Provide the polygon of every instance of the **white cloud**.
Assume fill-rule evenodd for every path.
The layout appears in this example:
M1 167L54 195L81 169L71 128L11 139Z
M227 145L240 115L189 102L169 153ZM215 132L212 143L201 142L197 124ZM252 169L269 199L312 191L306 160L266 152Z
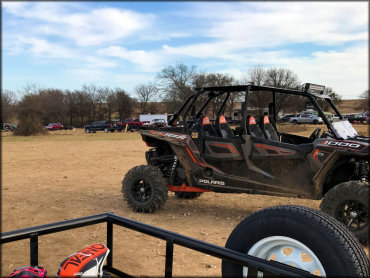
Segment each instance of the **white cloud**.
M85 62L86 62L85 66L89 68L112 68L117 66L117 62L106 59L100 57L92 56L88 56L81 59Z
M351 99L358 97L359 94L368 89L369 64L368 49L367 47L353 47L340 51L318 52L313 53L312 57L303 59L297 57L291 60L287 59L286 62L286 66L298 74L302 78L306 79L302 81L322 84L331 87L344 98Z
M101 69L93 68L71 68L73 69L68 69L66 72L69 77L72 80L77 78L79 82L82 86L82 84L93 83L98 84L102 82L106 81L106 76L107 78L106 72Z
M22 35L16 35L7 37L8 42L3 46L8 52L9 55L17 55L21 54L30 53L38 57L63 59L76 57L75 56L74 50L70 49L71 48L64 47L56 43L52 43L44 39L33 37L26 37Z
M357 46L338 51L328 51L326 52L320 51L312 53L312 56L304 57L293 56L288 52L257 52L240 55L238 61L229 61L225 62L225 68L221 72L228 73L233 73L236 77L243 76L242 72L246 73L250 67L259 66L288 68L297 74L302 83L308 82L325 85L332 88L345 99L350 99L357 98L360 93L368 89L369 64L368 49L366 46Z
M237 77L248 70L248 66L259 65L290 68L304 81L321 83L332 87L339 93L346 97L354 97L368 87L368 44L368 10L369 4L365 2L257 2L207 3L191 2L181 5L182 9L177 11L171 10L161 11L156 14L134 11L110 6L108 1L102 9L92 4L53 2L9 2L3 2L3 50L12 55L31 54L41 61L63 61L68 72L84 79L115 80L124 80L124 85L145 82L165 65L180 61L213 71L232 74ZM324 46L332 51L313 51L309 49L299 49L302 55L295 54L289 49L293 44L296 48L298 43L312 44L316 47ZM118 75L112 75L106 72L112 67ZM167 13L167 17L160 16Z
M67 9L75 6L73 5L62 3L35 3L31 5L24 3L15 3L15 4L7 2L4 9L15 17L30 20L34 20L36 24L43 24L36 30L32 31L38 33L40 32L45 35L56 35L63 38L72 39L77 45L84 46L96 45L121 39L126 38L152 26L155 16L151 14L143 14L132 11L115 8L101 8L88 10L82 6L80 10L85 10L82 12Z
M339 2L325 3L319 2L311 3L307 2L259 3L250 3L246 2L239 5L217 4L211 6L197 3L192 8L195 12L189 13L188 17L192 17L207 19L206 22L211 22L207 35L218 40L223 41L236 42L240 43L240 47L250 47L273 46L292 43L307 42L322 44L329 44L346 42L356 40L367 40L367 30L365 30L368 23L368 2Z
M168 45L163 45L163 49L167 54L178 55L182 55L194 57L199 58L221 58L223 59L232 57L235 54L232 54L234 50L236 50L239 48L237 44L233 43L225 42L216 42L214 43L205 43L193 44L182 46L176 47L172 47Z
M147 72L154 72L159 70L160 54L155 52L151 52L142 50L128 50L125 48L118 46L112 46L100 50L97 52L101 55L120 58L128 61L139 66L140 70Z
M137 85L142 84L148 84L149 82L153 82L154 80L153 74L147 73L126 73L122 74L116 74L112 76L115 86L122 88L125 88L130 94L130 95L134 97L134 90Z

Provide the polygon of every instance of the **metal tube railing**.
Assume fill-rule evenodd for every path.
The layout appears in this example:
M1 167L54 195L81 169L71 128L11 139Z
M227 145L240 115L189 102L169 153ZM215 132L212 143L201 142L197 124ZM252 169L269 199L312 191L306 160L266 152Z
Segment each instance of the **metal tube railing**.
M30 243L31 265L38 265L38 238L39 236L68 230L105 222L107 223L107 247L111 250L107 258L107 264L104 268L104 270L122 277L131 277L131 276L113 267L113 226L114 224L158 238L166 240L166 244L165 277L172 277L174 244L178 245L216 257L238 265L248 267L248 277L257 275L258 271L264 272L265 274L279 276L290 276L313 277L313 275L303 270L273 261L268 261L252 256L239 253L226 248L195 239L173 232L116 215L112 213L105 213L64 221L3 233L1 235L0 244L26 239L30 237Z

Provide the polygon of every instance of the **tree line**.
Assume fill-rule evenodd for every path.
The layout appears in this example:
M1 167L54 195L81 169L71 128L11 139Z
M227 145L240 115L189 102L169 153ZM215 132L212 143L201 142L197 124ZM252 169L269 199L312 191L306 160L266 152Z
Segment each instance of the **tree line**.
M214 86L223 86L245 84L252 82L256 85L270 86L283 88L296 89L301 87L301 83L296 74L288 69L255 67L249 70L245 76L240 80L229 74L219 73L205 73L199 70L194 66L189 66L181 63L164 67L156 76L156 82L140 84L134 88L134 98L125 90L121 88L100 87L93 84L83 85L80 89L72 90L63 90L56 88L43 88L34 84L26 85L21 92L22 98L17 100L15 92L8 90L2 90L1 101L2 122L17 121L20 134L27 135L35 134L34 130L41 132L43 126L51 122L60 122L66 125L79 127L97 120L104 120L123 119L141 114L152 113L174 113L193 92L195 88ZM250 105L257 107L265 107L268 100L261 91L250 98ZM276 105L278 113L283 107L295 104L285 95L278 94ZM236 102L240 101L238 94L229 98L226 111L230 116ZM326 93L330 95L335 102L341 101L339 97L332 88L326 88ZM212 104L210 112L214 114L222 101L217 99Z

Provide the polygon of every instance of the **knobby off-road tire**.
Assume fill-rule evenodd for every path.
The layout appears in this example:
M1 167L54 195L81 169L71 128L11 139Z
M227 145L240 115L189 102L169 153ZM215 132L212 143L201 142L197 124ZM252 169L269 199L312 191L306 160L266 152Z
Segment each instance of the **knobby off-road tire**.
M349 181L337 185L331 189L325 194L320 207L322 211L332 216L349 228L362 243L369 243L369 185L358 181Z
M245 219L233 230L226 243L226 248L268 260L274 260L297 267L322 276L335 277L369 277L370 273L369 261L359 241L344 225L325 213L310 208L299 206L279 206L265 209L253 214ZM222 277L241 277L247 273L248 269L223 260L222 265Z
M175 196L180 199L194 199L200 197L202 193L200 192L175 192Z
M132 209L136 212L146 212L151 213L161 208L165 203L168 198L168 189L160 171L154 167L149 165L141 165L133 168L126 174L122 182L122 188L123 198Z

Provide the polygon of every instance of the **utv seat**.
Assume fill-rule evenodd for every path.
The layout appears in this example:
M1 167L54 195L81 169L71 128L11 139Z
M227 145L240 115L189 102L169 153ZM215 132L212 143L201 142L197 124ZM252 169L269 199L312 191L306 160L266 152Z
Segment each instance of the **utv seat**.
M229 139L233 137L233 132L226 120L226 119L223 114L216 118L216 123L215 127L219 137Z
M247 130L248 134L254 137L265 139L265 137L259 126L258 126L254 117L250 115L248 115L247 118Z
M201 126L205 136L209 136L218 137L218 136L217 132L215 128L211 123L208 117L206 116L204 116L200 118L199 121L201 124Z
M260 123L261 129L266 139L272 140L275 141L279 141L279 137L274 127L270 122L268 115L264 115L266 116L260 118Z

